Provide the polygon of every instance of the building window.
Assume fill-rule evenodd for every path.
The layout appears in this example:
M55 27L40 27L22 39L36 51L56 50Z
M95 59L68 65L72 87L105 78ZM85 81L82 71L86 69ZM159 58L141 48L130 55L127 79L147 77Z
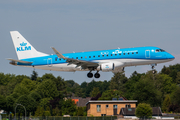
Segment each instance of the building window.
M117 105L113 105L113 108L116 109L117 109Z
M101 105L97 105L97 112L101 112Z
M106 105L106 108L109 108L109 105Z
M126 105L126 108L131 108L131 105Z

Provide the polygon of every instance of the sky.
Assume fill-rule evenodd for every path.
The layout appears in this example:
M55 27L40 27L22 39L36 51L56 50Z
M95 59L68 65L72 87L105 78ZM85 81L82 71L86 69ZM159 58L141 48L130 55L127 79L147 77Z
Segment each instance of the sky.
M160 71L164 65L167 66L180 63L180 52L179 48L180 42L180 0L110 0L38 0L0 0L0 35L1 39L0 50L0 72L7 74L7 73L19 75L25 74L29 76L32 74L33 68L29 68L14 66L10 65L8 60L5 58L10 58L17 59L17 57L9 31L18 31L39 51L50 54L54 54L53 50L49 47L55 47L60 53L65 53L100 50L114 49L118 48L125 48L147 46L155 46L163 49L175 56L175 60L167 63L159 64L154 68L158 71ZM110 80L114 73L108 72L100 72L101 76L99 79L93 78L88 78L87 75L88 71L82 72L67 72L53 71L34 69L40 77L46 73L51 73L55 76L60 76L66 80L73 80L80 84L85 81L90 83L93 79L96 81ZM144 65L146 66L128 67L125 68L125 74L128 78L135 70L140 73L144 73L152 69L150 65Z

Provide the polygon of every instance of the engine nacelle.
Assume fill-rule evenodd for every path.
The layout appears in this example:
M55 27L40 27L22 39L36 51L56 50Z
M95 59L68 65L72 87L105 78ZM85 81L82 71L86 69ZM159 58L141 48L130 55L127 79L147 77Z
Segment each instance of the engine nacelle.
M102 64L96 69L99 70L106 72L107 71L108 72L109 71L113 71L115 68L114 63L106 63Z

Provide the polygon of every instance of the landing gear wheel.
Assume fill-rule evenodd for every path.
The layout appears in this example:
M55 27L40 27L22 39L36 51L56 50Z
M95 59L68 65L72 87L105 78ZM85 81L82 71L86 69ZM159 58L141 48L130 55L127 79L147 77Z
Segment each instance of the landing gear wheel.
M92 78L93 76L93 75L90 71L87 75L88 78Z
M99 78L100 76L100 74L99 73L95 73L94 76L95 78Z

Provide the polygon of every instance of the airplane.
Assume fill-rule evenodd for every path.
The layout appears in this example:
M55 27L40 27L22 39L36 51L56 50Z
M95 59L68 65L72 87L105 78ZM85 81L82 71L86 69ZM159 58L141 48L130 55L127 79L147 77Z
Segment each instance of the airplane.
M106 72L112 71L114 73L120 72L124 71L124 68L130 66L147 65L151 65L153 70L154 70L154 68L157 64L171 61L176 58L175 57L169 53L164 50L157 47L150 46L146 47L123 48L122 48L107 50L93 51L85 52L71 53L61 54L58 50L53 47L52 46L52 50L56 53L53 55L51 55L40 52L35 49L18 31L10 31L10 32L15 49L18 59L19 60L11 59L7 59L10 60L10 64L18 66L34 68L46 70L59 71L68 71L72 72L79 71L89 71L87 75L88 79L93 77L93 75L92 71L97 71L94 75L95 79L100 77L99 71Z

